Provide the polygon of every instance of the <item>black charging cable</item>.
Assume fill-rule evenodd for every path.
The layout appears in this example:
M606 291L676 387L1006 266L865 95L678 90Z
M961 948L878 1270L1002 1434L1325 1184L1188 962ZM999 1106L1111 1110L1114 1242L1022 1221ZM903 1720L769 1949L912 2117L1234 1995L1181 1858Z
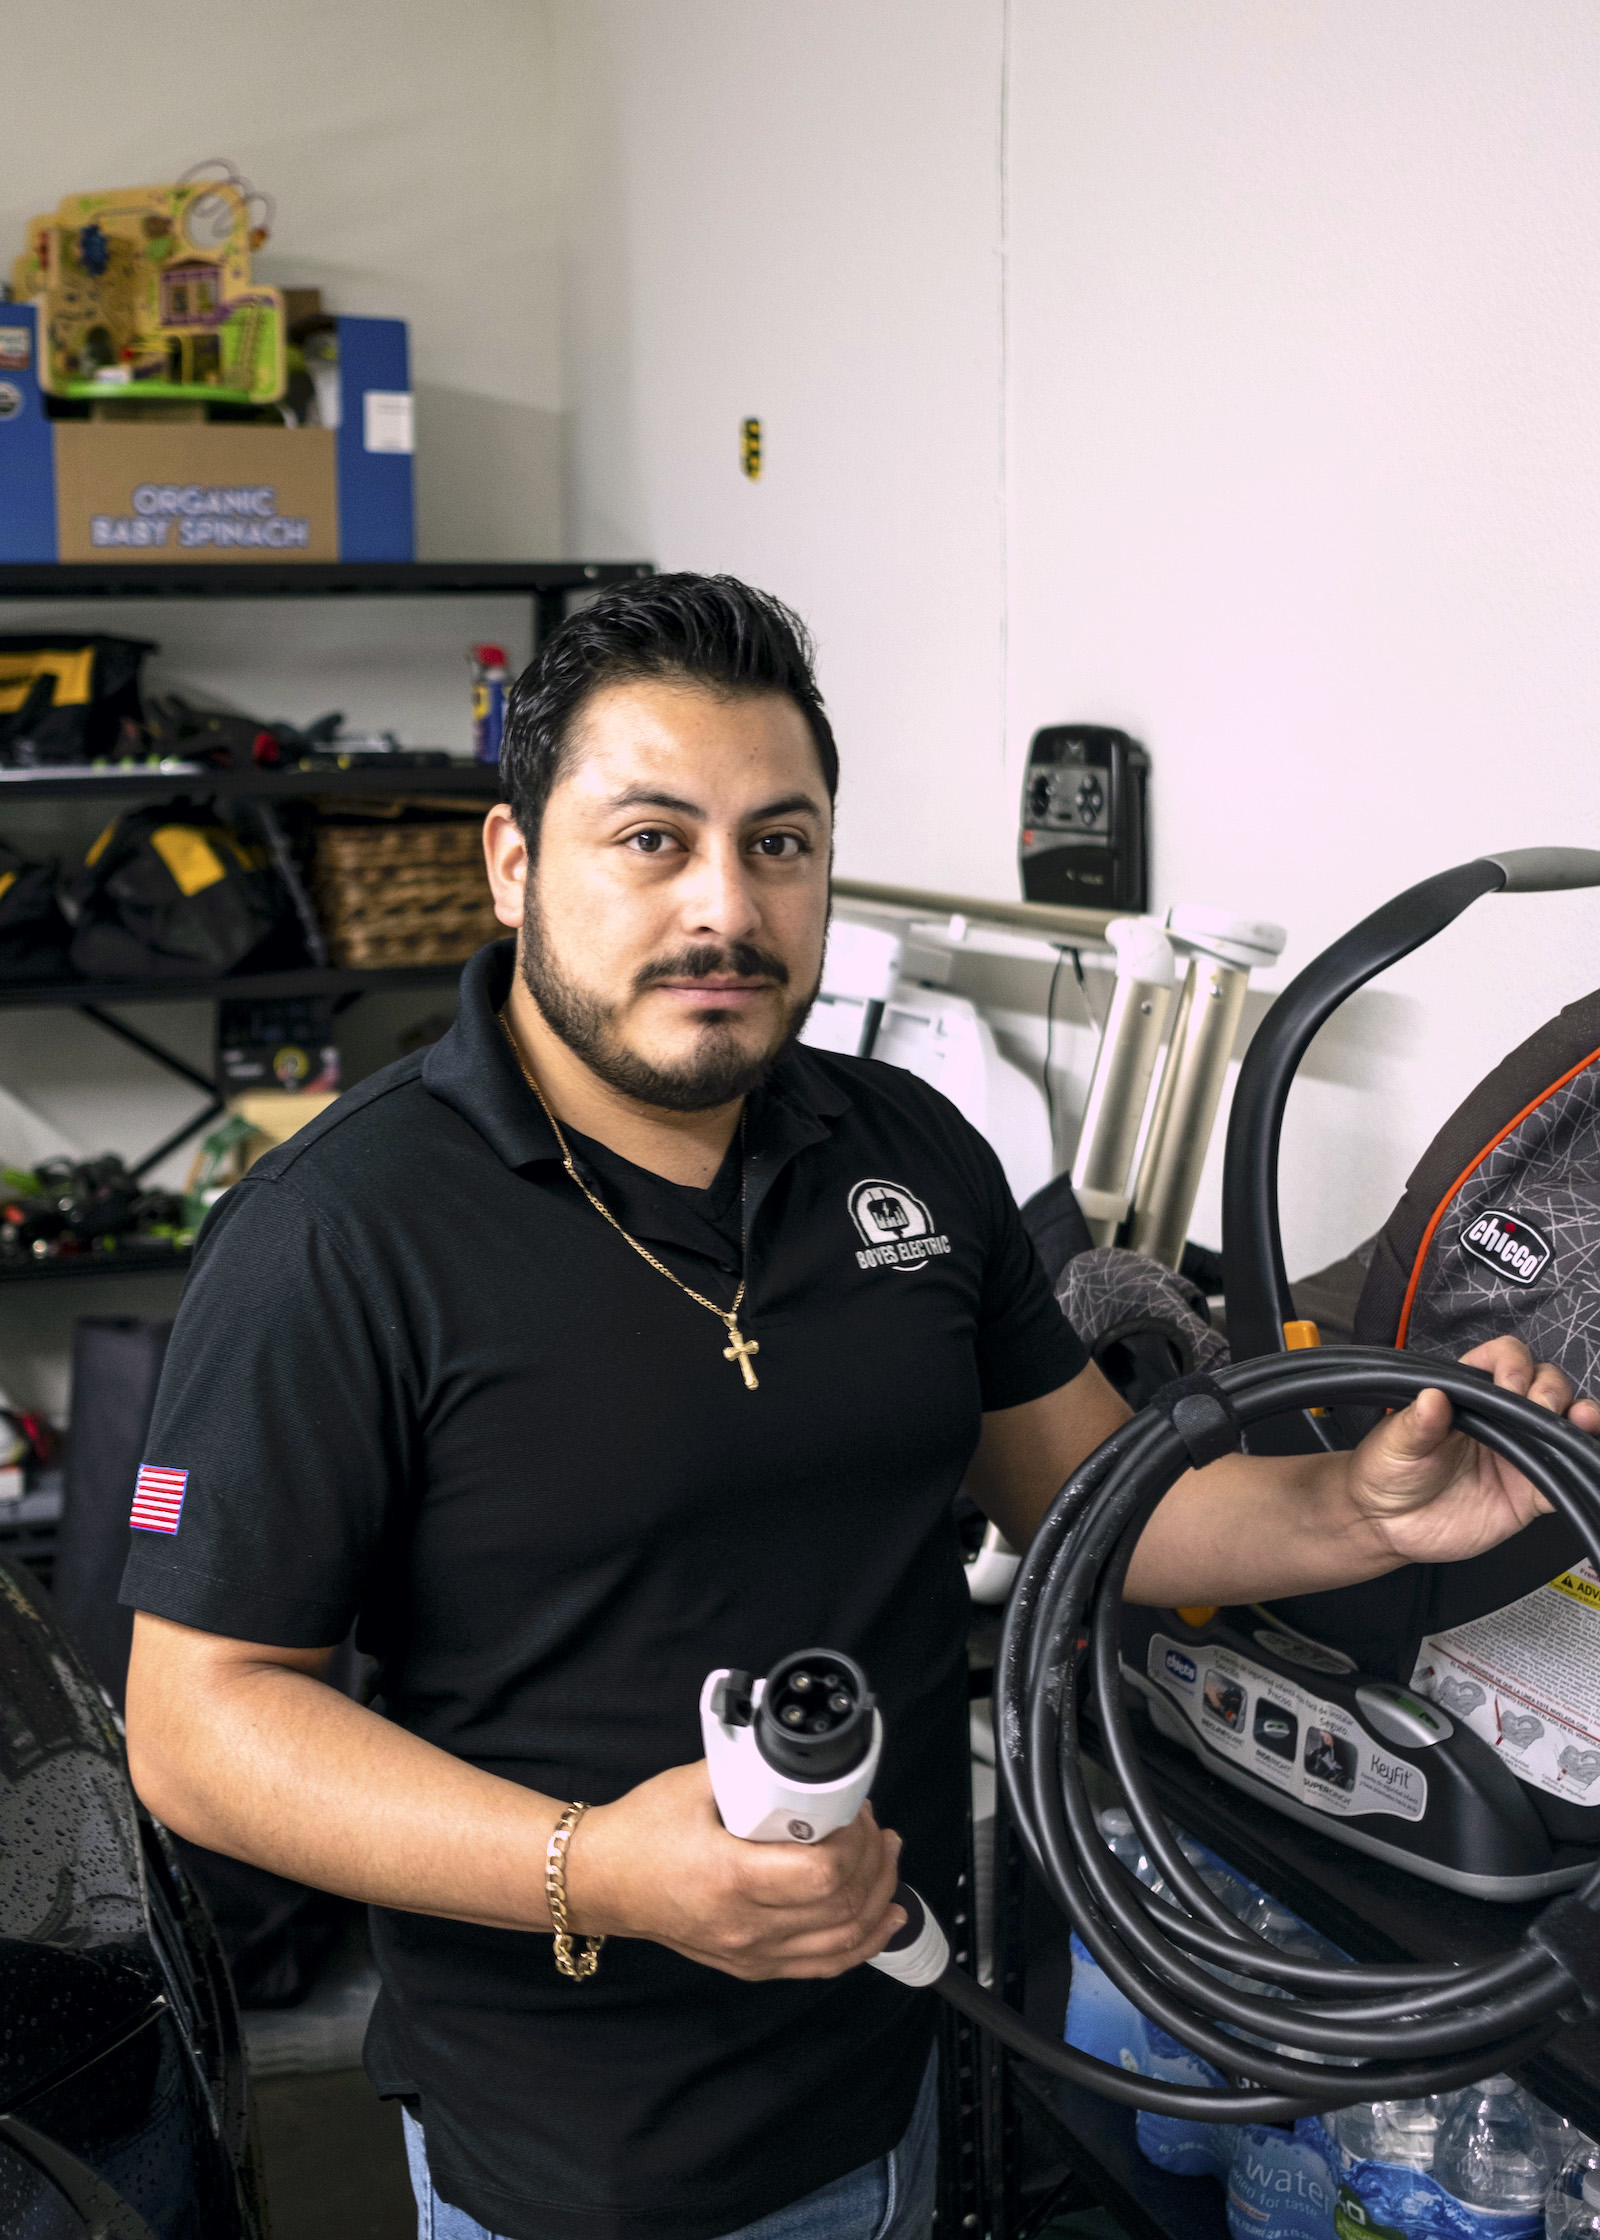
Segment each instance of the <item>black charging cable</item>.
M1011 1814L1034 1870L1111 1981L1160 2026L1236 2081L1233 2090L1205 2089L1132 2075L1030 2030L1015 2011L952 1965L938 1981L939 1993L1011 2049L1047 2070L1123 2104L1203 2121L1280 2123L1357 2100L1411 2099L1449 2090L1521 2062L1562 2025L1600 2011L1600 1867L1574 1892L1559 1896L1506 1954L1477 1963L1371 1965L1293 1958L1244 1927L1200 1879L1159 1806L1134 1740L1118 1659L1123 1586L1136 1543L1159 1501L1184 1472L1241 1448L1255 1423L1314 1406L1402 1407L1428 1387L1447 1394L1459 1429L1514 1464L1568 1521L1600 1569L1600 1442L1464 1366L1380 1349L1341 1346L1266 1356L1173 1383L1095 1452L1060 1492L1023 1562L1009 1603L995 1677L997 1765ZM1145 1850L1177 1904L1148 1890L1105 1844L1083 1779L1076 1728L1086 1675L1092 1684L1101 1742Z

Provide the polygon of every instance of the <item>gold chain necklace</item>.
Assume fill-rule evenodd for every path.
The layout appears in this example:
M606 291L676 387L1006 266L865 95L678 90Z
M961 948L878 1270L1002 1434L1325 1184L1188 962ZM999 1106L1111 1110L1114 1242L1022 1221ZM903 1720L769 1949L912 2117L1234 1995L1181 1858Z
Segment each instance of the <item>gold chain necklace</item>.
M496 1016L524 1078L537 1099L556 1136L565 1171L594 1209L649 1266L725 1324L731 1342L724 1350L724 1359L738 1366L747 1389L756 1391L759 1381L751 1364L751 1357L760 1351L759 1342L743 1337L737 1317L745 1296L747 1279L742 1275L731 1307L723 1310L679 1278L618 1222L600 1198L584 1183L575 1166L564 1134L536 1078L528 1066L503 1011ZM740 1123L741 1163L742 1168L745 1119L741 1110Z

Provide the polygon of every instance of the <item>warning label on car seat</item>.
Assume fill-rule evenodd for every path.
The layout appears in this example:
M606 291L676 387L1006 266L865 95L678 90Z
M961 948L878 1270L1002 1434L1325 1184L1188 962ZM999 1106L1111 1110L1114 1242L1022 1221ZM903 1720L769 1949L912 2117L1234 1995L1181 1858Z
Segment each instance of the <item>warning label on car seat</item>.
M1422 1641L1411 1685L1496 1748L1513 1774L1547 1793L1581 1805L1600 1805L1600 1578L1586 1560L1534 1592L1496 1612Z
M1209 1749L1312 1810L1342 1818L1377 1813L1418 1820L1426 1809L1428 1782L1422 1769L1383 1750L1350 1712L1220 1644L1189 1648L1157 1632L1147 1651L1147 1677L1181 1709Z

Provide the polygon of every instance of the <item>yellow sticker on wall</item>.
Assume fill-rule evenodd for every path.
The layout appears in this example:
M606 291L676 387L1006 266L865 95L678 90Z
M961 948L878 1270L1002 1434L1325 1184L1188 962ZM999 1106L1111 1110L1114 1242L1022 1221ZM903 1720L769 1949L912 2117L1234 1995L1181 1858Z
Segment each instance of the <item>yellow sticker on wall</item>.
M752 481L760 478L762 463L762 426L759 418L751 417L744 420L741 425L741 464L743 473Z

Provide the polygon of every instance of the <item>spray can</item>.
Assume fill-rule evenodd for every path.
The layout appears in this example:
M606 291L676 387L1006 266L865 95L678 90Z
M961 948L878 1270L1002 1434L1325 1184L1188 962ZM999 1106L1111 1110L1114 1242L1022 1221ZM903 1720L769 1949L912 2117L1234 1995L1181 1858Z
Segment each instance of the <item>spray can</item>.
M472 690L474 753L479 762L493 765L499 762L503 734L507 678L506 655L503 648L492 643L469 646L468 656L472 671Z

